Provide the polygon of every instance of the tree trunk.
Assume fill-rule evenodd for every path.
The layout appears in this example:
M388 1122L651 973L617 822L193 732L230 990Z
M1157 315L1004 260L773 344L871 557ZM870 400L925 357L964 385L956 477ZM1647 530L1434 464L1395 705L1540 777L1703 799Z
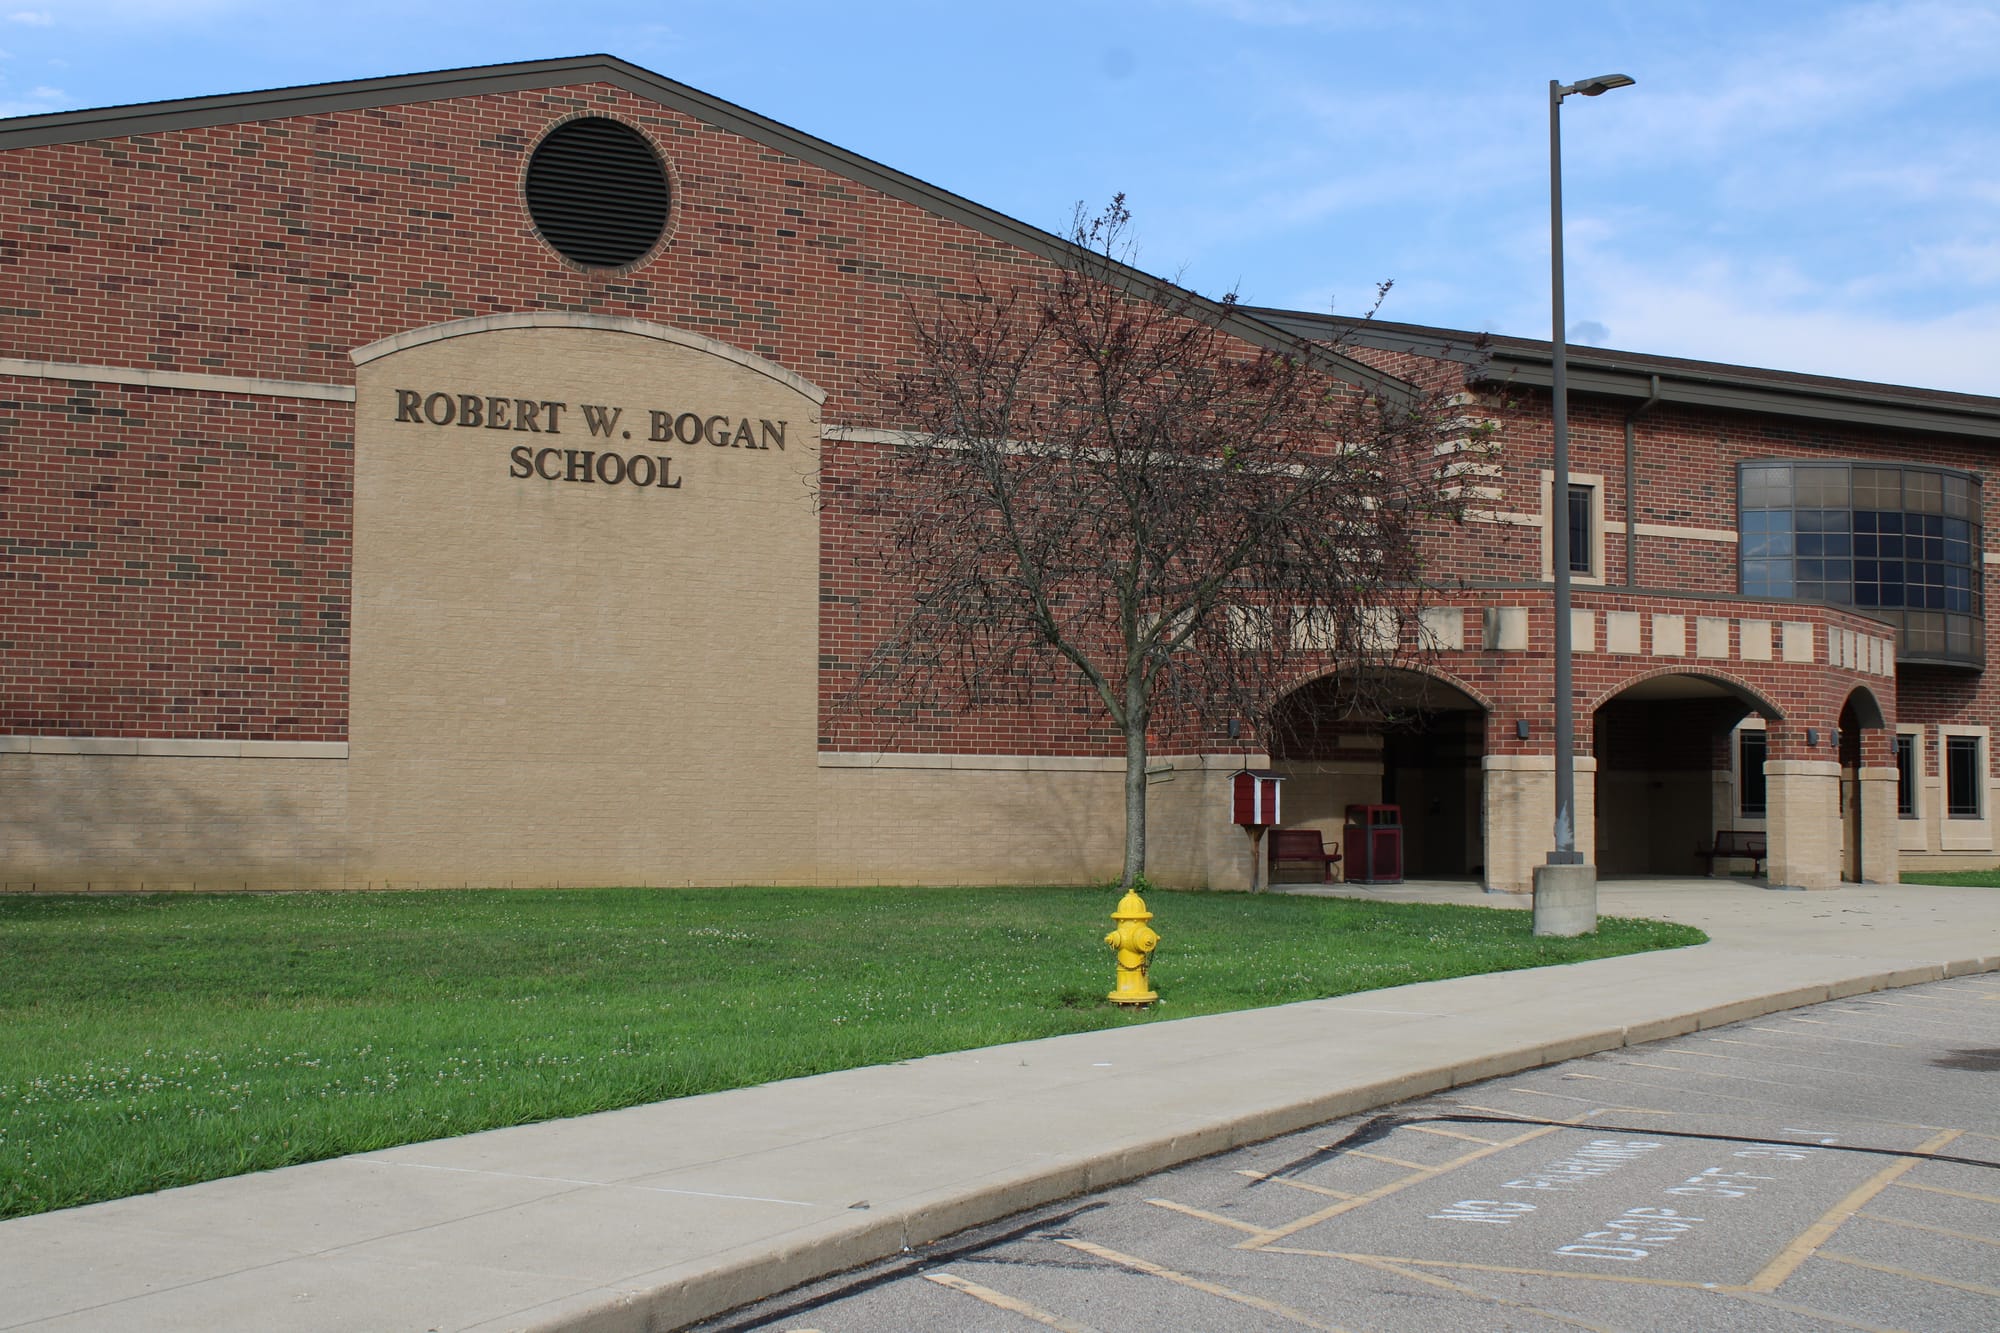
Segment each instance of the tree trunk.
M1146 864L1146 820L1149 708L1143 683L1134 678L1127 681L1125 717L1126 767L1125 788L1126 810L1125 861L1120 887L1130 889L1144 873Z

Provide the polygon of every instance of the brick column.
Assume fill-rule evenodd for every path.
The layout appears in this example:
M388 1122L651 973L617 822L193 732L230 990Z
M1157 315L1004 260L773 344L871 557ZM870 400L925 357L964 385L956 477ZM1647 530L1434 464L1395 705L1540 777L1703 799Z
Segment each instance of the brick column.
M1554 755L1488 754L1482 761L1484 785L1482 816L1486 888L1519 894L1532 892L1534 867L1546 863L1547 854L1554 848ZM1589 862L1595 861L1595 757L1579 754L1575 758L1576 847Z

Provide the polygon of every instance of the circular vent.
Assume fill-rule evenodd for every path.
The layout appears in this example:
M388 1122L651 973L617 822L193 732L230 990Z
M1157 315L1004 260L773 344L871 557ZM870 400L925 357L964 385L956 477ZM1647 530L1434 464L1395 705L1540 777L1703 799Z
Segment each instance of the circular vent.
M530 214L541 235L562 255L584 268L615 268L631 264L649 252L661 236L667 220L669 193L665 170L647 139L617 120L587 116L566 122L547 135L531 154L524 188Z

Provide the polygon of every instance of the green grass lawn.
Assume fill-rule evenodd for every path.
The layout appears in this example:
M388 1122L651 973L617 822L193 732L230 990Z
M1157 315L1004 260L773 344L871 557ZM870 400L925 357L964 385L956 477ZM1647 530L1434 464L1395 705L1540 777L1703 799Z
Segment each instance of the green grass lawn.
M1901 883L1926 884L1951 886L2000 887L2000 869L1983 869L1983 870L1948 872L1921 872L1901 875Z
M1109 1007L1112 890L729 889L194 896L0 898L0 1217L19 1215L386 1146L994 1043L1322 997L1434 978L1521 968L1700 942L1701 932L1674 924L1606 919L1594 938L1534 939L1528 912L1264 895L1156 893L1149 902L1164 940L1151 974L1164 1003L1137 1015Z

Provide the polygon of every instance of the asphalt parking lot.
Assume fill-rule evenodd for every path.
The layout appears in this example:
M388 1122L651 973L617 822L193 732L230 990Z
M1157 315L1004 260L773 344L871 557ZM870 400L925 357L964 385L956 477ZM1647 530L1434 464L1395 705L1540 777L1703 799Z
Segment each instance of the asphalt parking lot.
M703 1332L912 1329L1101 1331L1485 1328L1994 1330L2000 1322L2000 978L1986 974L1849 999L1491 1081L1249 1147L981 1229L698 1326Z

